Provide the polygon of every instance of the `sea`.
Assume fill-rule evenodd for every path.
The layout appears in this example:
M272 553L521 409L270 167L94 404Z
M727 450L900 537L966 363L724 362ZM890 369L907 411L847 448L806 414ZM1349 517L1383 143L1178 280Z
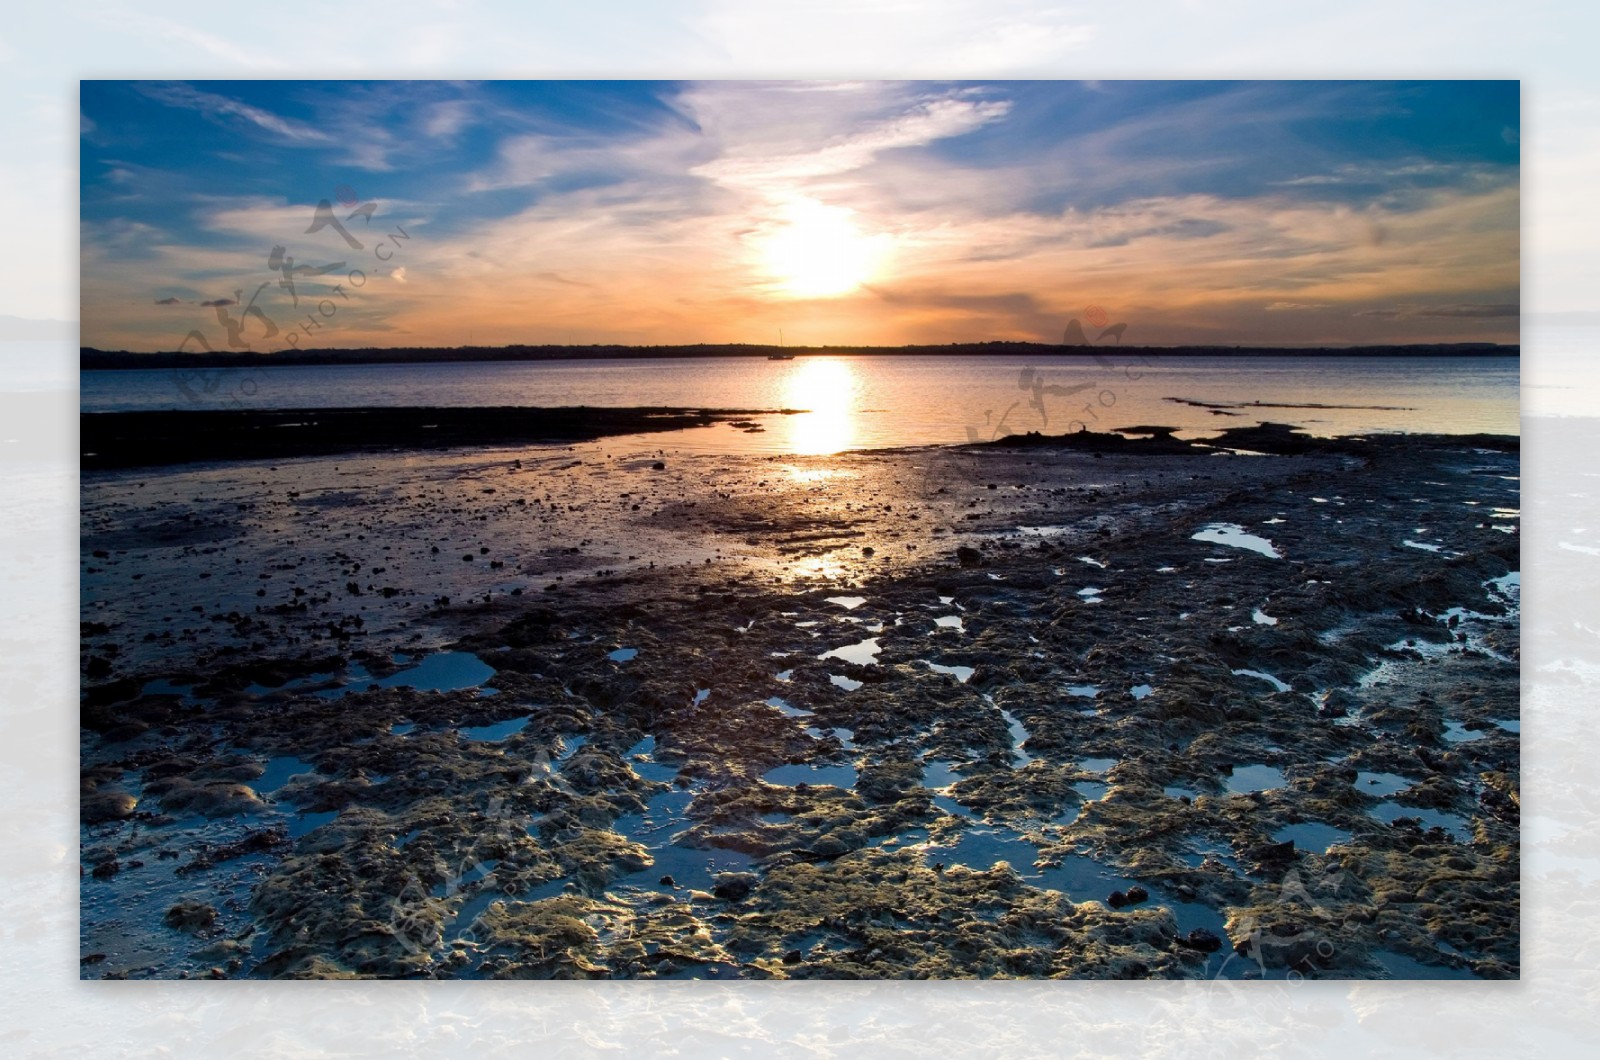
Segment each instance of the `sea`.
M754 415L747 426L722 425L676 433L672 448L762 454L810 454L981 441L1034 431L1047 434L1164 425L1191 439L1264 422L1290 423L1318 436L1389 432L1520 434L1521 366L1518 357L1188 357L1098 348L1089 356L893 356L802 354L789 361L757 357L259 367L219 370L125 370L79 372L81 411L398 406L645 406L796 411L792 415Z

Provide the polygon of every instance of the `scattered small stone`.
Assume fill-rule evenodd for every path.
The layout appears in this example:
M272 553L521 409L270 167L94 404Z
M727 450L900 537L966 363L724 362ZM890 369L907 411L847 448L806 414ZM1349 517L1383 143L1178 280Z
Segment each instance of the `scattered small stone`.
M1179 939L1179 943L1187 948L1206 953L1216 952L1222 945L1222 939L1215 933L1205 928L1195 928Z
M754 873L720 873L713 880L712 894L719 899L732 902L740 901L749 895L753 890L759 879Z

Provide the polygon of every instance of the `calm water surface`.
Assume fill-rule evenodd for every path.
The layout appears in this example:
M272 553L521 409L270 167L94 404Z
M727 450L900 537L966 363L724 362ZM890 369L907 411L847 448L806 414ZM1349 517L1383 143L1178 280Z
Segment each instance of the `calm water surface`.
M278 408L421 405L452 406L657 406L804 409L805 415L761 418L766 431L752 434L727 425L675 433L671 446L715 451L818 454L852 449L952 443L1036 430L1050 433L1156 424L1177 427L1186 437L1269 420L1295 423L1320 436L1375 431L1519 434L1519 361L1515 358L1150 358L1103 349L1104 363L1088 357L919 357L801 356L781 363L759 358L284 367L216 372L210 395L192 375L187 396L172 371L96 371L79 373L83 411L241 407ZM1352 408L1253 407L1253 403L1358 407ZM1225 406L1214 409L1170 399Z

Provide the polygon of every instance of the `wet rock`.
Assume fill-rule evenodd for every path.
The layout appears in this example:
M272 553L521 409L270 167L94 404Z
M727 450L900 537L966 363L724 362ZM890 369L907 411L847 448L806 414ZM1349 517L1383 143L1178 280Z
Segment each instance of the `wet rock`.
M129 793L115 789L101 789L85 792L80 798L80 820L85 824L96 824L125 819L132 814L137 805L137 799Z
M753 873L719 873L713 880L712 895L725 901L735 902L742 901L753 891L760 878Z
M1179 942L1184 947L1206 953L1216 952L1222 945L1222 939L1215 933L1205 928L1195 928L1180 938Z
M218 917L217 909L208 904L196 901L182 901L168 908L162 920L169 927L192 934L200 934L213 928L216 924Z
M266 807L253 789L244 784L224 782L197 784L185 779L173 777L146 786L146 793L158 798L163 810L170 813L193 813L208 817L222 817L257 812Z
M1293 862L1295 854L1295 844L1293 840L1287 840L1282 842L1261 844L1250 848L1244 852L1246 858L1261 866L1269 868L1282 868Z
M977 567L983 563L983 555L978 549L968 546L959 546L956 551L956 557L960 565L965 568Z

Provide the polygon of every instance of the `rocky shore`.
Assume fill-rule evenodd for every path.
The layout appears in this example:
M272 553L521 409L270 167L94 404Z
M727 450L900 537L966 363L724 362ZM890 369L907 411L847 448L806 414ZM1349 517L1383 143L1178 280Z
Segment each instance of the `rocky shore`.
M352 452L422 451L474 446L503 446L592 440L612 436L675 431L728 422L752 431L761 429L750 417L782 414L785 410L716 410L658 407L385 407L101 412L80 414L80 459L83 470L223 461L284 459Z
M1271 425L1188 443L1157 427L981 446L776 459L676 453L637 437L496 454L450 452L85 474L83 509L83 976L94 977L1111 978L1501 978L1519 975L1518 453L1516 439L1403 436L1318 440Z

